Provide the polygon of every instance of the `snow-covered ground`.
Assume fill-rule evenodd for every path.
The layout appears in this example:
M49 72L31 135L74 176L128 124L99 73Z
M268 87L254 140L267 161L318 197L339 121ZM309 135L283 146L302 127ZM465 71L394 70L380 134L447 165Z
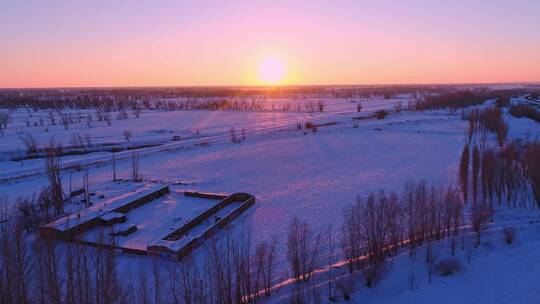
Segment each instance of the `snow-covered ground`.
M29 115L45 116L47 112L29 113L25 110L18 110L14 115L14 121L5 132L0 149L0 163L3 167L0 178L32 174L41 171L44 163L43 159L29 159L22 162L10 160L26 156L26 148L22 139L31 135L40 147L47 146L52 139L66 148L70 147L72 137L79 133L84 139L88 135L93 147L84 149L96 152L88 154L64 157L63 166L73 165L110 160L110 153L99 152L114 148L121 150L131 146L152 146L145 149L137 149L142 153L151 153L191 146L203 143L230 140L230 129L234 128L238 136L273 132L285 129L296 128L296 123L323 122L346 116L357 115L367 115L383 108L393 109L398 103L405 107L410 99L406 95L390 100L375 98L362 103L362 113L357 113L357 103L349 100L337 99L325 101L325 112L319 112L243 111L176 111L172 112L150 111L141 113L139 119L133 116L126 120L112 120L111 127L104 121L94 121L90 129L84 122L71 124L67 130L59 123L53 126L26 127L25 120ZM117 152L119 158L130 155L131 151ZM124 135L125 130L132 134L128 142ZM292 104L296 103L303 104L304 100L297 101L293 100ZM72 111L73 115L78 115L79 111Z
M466 139L467 121L462 121L459 113L451 114L447 111L395 112L397 103L407 106L408 96L392 99L376 98L362 102L362 111L358 113L355 103L343 99L325 100L325 112L219 112L205 111L143 112L140 117L118 121L114 119L110 127L104 122L95 122L92 129L83 124L73 125L67 130L59 124L45 131L43 127L24 128L24 132L31 132L41 145L53 138L67 146L74 131L91 135L93 144L111 143L125 145L133 143L156 143L156 146L139 149L142 180L176 184L178 189L231 193L246 192L256 196L257 204L233 224L233 230L249 230L253 240L270 240L275 236L284 239L291 219L296 216L308 222L314 231L324 231L331 223L334 227L336 243L344 207L369 192L378 190L401 191L405 181L422 179L436 185L456 184L460 154ZM377 287L369 290L361 287L353 297L360 303L431 303L437 298L439 303L540 303L539 288L535 284L540 278L540 236L537 226L531 224L518 231L518 241L510 246L503 244L500 230L493 230L484 243L492 244L474 251L470 265L467 261L467 252L460 252L464 270L451 277L436 277L428 285L423 262L418 263L416 288L410 289L411 271L406 253L393 262L393 267ZM0 192L9 195L12 203L17 197L31 195L47 184L43 159L12 161L7 157L21 152L23 146L16 129L23 127L23 121L13 123L1 140L0 153L5 156L0 159ZM62 166L77 164L89 172L90 191L103 190L112 179L111 152L96 152L87 154L62 157ZM511 139L540 136L540 125L528 119L507 117ZM117 177L128 179L131 173L131 151L117 152ZM66 170L62 174L65 187L72 179L75 189L82 185L82 171ZM282 278L287 270L284 245L282 241L278 245L278 265L276 270ZM230 128L235 128L239 136L243 128L247 137L241 143L231 143ZM127 255L121 257L121 266L127 268L143 260ZM381 108L393 113L384 119L366 118ZM319 126L316 132L304 127L305 122L313 122ZM128 144L122 134L127 129L134 134ZM524 215L509 214L511 221L521 216L534 217L527 209ZM169 210L146 210L143 215L158 214ZM339 248L332 254L339 255ZM21 118L26 111L19 112Z
M256 195L258 203L244 220L250 225L254 239L268 239L275 235L285 235L287 225L294 215L309 220L314 230L321 229L341 218L343 206L353 202L357 196L382 188L399 191L406 180L426 179L434 183L443 184L454 182L457 175L456 166L464 140L466 123L457 115L450 115L442 112L416 113L404 112L381 120L371 119L358 121L358 128L354 128L354 117L368 114L355 112L345 115L335 115L325 118L338 124L319 128L316 133L290 124L282 129L250 135L241 144L232 144L228 136L222 140L203 145L146 154L139 159L143 179L187 183L186 189L228 193L247 192ZM37 191L47 183L45 175L41 174L4 182L0 189L14 198L20 193L26 193L29 184ZM112 180L112 172L109 155L106 159L109 163L89 168L90 188ZM117 163L118 177L129 178L131 173L131 161L129 153L126 159ZM82 185L82 172L64 173L65 181L71 174L74 185ZM384 108L393 109L393 102L386 106L387 100L374 101L374 109ZM79 156L79 163L91 159L92 155Z
M477 247L475 234L464 227L464 232L456 242L456 252L452 256L450 240L446 239L432 243L432 251L433 264L426 263L428 245L416 248L412 256L410 247L402 246L397 255L388 257L384 268L374 288L367 288L361 272L349 272L348 264L344 260L334 261L331 267L324 266L316 270L316 275L309 282L300 284L306 297L312 301L315 294L321 303L426 303L538 303L540 299L540 290L535 283L540 277L540 256L538 252L540 245L540 214L537 210L497 208L493 221L489 223L482 235L482 242ZM273 294L268 302L273 303L292 302L294 291L298 286L291 280L286 280L274 286ZM441 261L457 261L458 269L449 275L440 273L437 266ZM512 244L507 243L503 230L510 227L514 232ZM341 284L349 286L350 299L346 300L341 288L335 288ZM329 281L332 287L333 301L328 300Z

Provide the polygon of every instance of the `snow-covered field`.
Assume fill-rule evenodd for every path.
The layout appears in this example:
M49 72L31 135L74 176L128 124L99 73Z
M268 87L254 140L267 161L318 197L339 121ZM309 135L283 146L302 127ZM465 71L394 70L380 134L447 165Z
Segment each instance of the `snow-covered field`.
M110 127L104 122L94 122L92 129L83 123L70 125L67 131L62 125L26 127L24 120L28 115L27 110L17 110L13 123L0 140L0 193L8 195L12 204L17 197L35 195L48 182L44 172L44 159L10 160L25 152L21 134L30 133L41 146L53 139L67 147L74 133L89 134L94 145L152 145L137 150L140 156L140 169L143 180L175 184L178 189L227 193L246 192L256 196L257 204L233 224L232 231L249 231L252 240L284 239L290 222L295 216L307 221L313 231L324 231L331 224L334 228L334 238L337 243L344 207L369 192L378 190L401 191L407 180L425 180L434 185L456 184L460 154L466 140L467 122L462 120L459 112L437 111L413 112L407 110L408 95L391 99L376 98L362 101L362 111L357 113L357 103L342 99L325 99L325 112L280 112L150 111L126 120L113 120ZM518 228L517 242L511 246L503 244L500 229L493 227L482 247L472 252L470 264L465 250L458 256L465 268L454 276L442 277L435 275L432 283L428 284L424 263L420 262L412 271L406 252L396 259L378 286L369 290L363 287L353 294L358 303L434 303L433 298L439 303L540 303L540 290L536 283L540 277L540 225L531 222ZM65 188L71 179L74 189L81 188L85 170L89 175L90 191L108 194L107 185L112 179L111 152L96 151L86 154L61 157L61 167L68 168L77 165L77 169L66 169L61 173ZM540 135L540 125L528 119L506 116L510 138L534 138ZM128 180L131 175L131 150L116 152L117 177ZM177 216L168 209L152 209L153 203L140 210L139 216L145 218L149 227L161 227L147 217L171 218ZM527 223L538 220L537 211L527 210L507 214L508 210L501 210L502 223L521 220ZM278 243L277 273L284 278L288 268L283 241ZM127 269L138 263L145 263L144 259L125 255L120 257L121 267ZM381 108L392 114L381 120L368 117ZM269 300L276 302L285 301L286 288ZM239 137L246 137L239 143L232 143L230 132L232 127ZM316 131L304 128L307 121L319 125ZM339 260L340 248L337 244L332 254ZM44 110L32 114L34 118L47 115ZM415 285L411 288L411 273L416 273ZM123 131L131 131L132 137L128 142ZM403 111L395 112L398 104L402 104ZM133 239L126 242L144 242L148 240ZM169 204L166 200L155 202L165 206ZM439 244L440 252L446 244Z
M392 115L383 120L372 119L358 120L358 128L354 128L354 117L363 116L383 108L393 111L396 103L403 100L377 99L363 103L362 113L357 113L355 105L350 106L349 113L344 114L340 111L336 114L321 113L318 123L337 122L337 124L318 128L316 133L306 129L298 130L295 122L315 121L311 117L282 122L276 118L279 129L246 135L246 140L238 144L231 143L228 131L235 126L233 118L222 129L224 136L217 140L203 139L206 145L184 145L174 142L171 148L141 154L140 166L143 179L186 183L189 189L230 193L243 191L256 195L258 203L254 211L245 219L250 225L254 237L258 239L285 234L287 224L296 215L310 221L314 229L321 229L340 218L344 206L354 201L356 196L383 188L390 190L400 190L405 180L423 179L442 184L454 182L457 175L456 166L464 142L466 123L461 120L459 115L450 115L445 112L416 113L408 112ZM182 126L184 116L194 114L199 118L204 114L210 122L214 116L237 116L253 126L260 124L270 114L266 113L163 112L170 126L175 126L173 114L178 115L178 124ZM0 185L0 190L15 198L21 193L26 193L29 185L37 191L48 182L43 174L6 181ZM7 160L0 176L8 178L27 174L29 167L43 173L44 160L24 161L24 166ZM102 158L108 163L89 168L90 189L112 180L111 157L109 153ZM131 151L127 151L125 160L117 160L118 177L129 179L131 172ZM61 164L73 161L81 164L90 163L102 155L87 154L79 156L68 156ZM82 172L70 171L63 174L66 182L70 175L75 189L82 184ZM65 131L61 126L57 131L59 139ZM131 119L126 121L138 126L139 120ZM16 145L21 144L13 137L7 137ZM107 127L103 126L99 132L108 133ZM149 122L146 130L155 125Z
M110 153L99 153L112 147L121 150L131 146L154 146L139 150L141 154L192 146L197 144L221 141L229 141L231 127L241 137L243 132L248 136L268 133L295 128L297 123L313 122L314 123L331 121L344 115L349 117L356 112L357 103L349 100L337 99L325 102L325 112L241 111L237 112L229 111L155 111L141 112L139 119L133 116L125 120L112 120L111 127L104 121L93 121L91 129L85 122L85 113L93 114L92 110L78 111L64 111L78 117L80 111L83 118L80 123L70 124L67 130L57 120L56 125L34 126L35 116L47 117L49 111L30 112L20 109L13 113L14 121L5 132L0 149L0 163L4 169L0 174L0 178L34 173L40 171L43 166L43 159L31 159L20 162L10 160L26 156L26 147L22 139L31 136L37 142L38 148L48 145L51 140L62 145L66 148L70 148L72 136L79 134L85 139L88 134L92 147L93 153L75 157L66 157L64 165L98 161L110 158ZM362 103L362 112L355 116L366 115L380 109L387 108L393 109L398 103L405 107L410 99L406 95L390 100L376 98ZM27 127L25 120L32 115L31 127ZM124 134L128 130L132 135L128 142ZM290 104L305 104L304 100L294 101ZM117 156L122 158L122 154L131 155L126 152L120 152Z

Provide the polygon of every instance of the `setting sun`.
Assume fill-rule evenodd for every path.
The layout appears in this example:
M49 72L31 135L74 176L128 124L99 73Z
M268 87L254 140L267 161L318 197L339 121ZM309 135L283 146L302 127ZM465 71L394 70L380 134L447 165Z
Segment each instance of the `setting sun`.
M280 83L283 79L286 73L286 67L282 60L276 57L267 57L260 62L258 66L258 76L260 81L266 84L274 85Z

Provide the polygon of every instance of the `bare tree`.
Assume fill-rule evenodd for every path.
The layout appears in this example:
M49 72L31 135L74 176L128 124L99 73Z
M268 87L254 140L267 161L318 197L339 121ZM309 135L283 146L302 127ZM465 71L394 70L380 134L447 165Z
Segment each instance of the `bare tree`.
M226 238L220 242L216 241L212 241L210 245L207 257L210 265L211 265L211 278L215 291L215 295L220 303L232 303L237 302L238 298L243 294L241 290L241 284L242 277L236 277L238 269L236 267L238 262L233 249L237 245L228 233Z
M328 250L328 283L328 300L331 301L335 301L335 296L333 290L334 277L332 272L333 258L332 253L333 255L333 242L332 229L332 225L331 222L328 226L326 236L327 234Z
M400 113L402 112L403 108L402 102L400 100L395 106L395 112L399 114Z
M318 103L318 108L319 112L323 112L324 111L325 103L323 101L319 100Z
M472 173L472 185L473 203L475 207L477 203L478 187L478 179L480 167L480 153L478 148L479 147L475 145L473 151Z
M137 102L133 105L133 109L132 114L137 118L139 118L140 114L142 110L142 109L141 105Z
M455 247L456 239L458 238L462 222L463 214L463 206L462 201L457 193L457 189L455 190L451 187L448 188L445 199L447 204L450 208L450 227L448 227L448 233L450 233L452 238L451 245L451 254L454 255L455 253Z
M91 283L91 272L90 257L88 252L82 245L76 244L74 249L75 253L74 266L75 272L74 277L74 294L76 301L75 303L88 304L92 304L92 296L94 288Z
M52 198L55 209L56 216L57 216L63 213L64 197L60 173L60 161L59 156L61 152L61 146L56 144L51 140L50 144L46 149L46 166L45 170L48 178L52 196Z
M540 142L534 142L528 144L524 153L523 161L525 169L525 175L529 178L534 198L538 207L540 208Z
M175 267L171 267L169 274L169 283L171 291L171 296L175 303L184 303L188 304L205 303L212 303L214 289L210 291L206 289L212 289L210 277L211 270L198 267L189 256Z
M237 136L236 131L234 127L232 127L229 132L230 133L231 141L234 143L239 143L240 141Z
M367 287L372 287L379 274L384 263L385 241L387 237L387 231L385 225L385 211L387 208L388 200L384 192L380 192L377 196L371 194L364 200L357 199L361 219L360 224L360 232L361 238L366 246L366 258L361 260L361 268L365 278Z
M9 123L11 123L12 119L12 117L10 113L8 112L0 112L0 134L3 138L4 134L4 133L7 128Z
M361 237L360 224L361 219L360 214L360 205L358 203L345 207L343 214L344 216L342 228L342 235L341 244L344 255L348 261L349 271L352 273L356 265L356 270L360 270L359 258L363 253L363 245Z
M70 143L73 148L83 148L87 145L85 137L83 137L80 133L76 132L72 134L70 139ZM89 140L89 135L88 138Z
M36 255L38 258L37 264L38 264L39 279L38 281L40 292L43 296L39 297L45 300L41 302L62 303L62 296L63 284L61 276L61 259L63 255L60 250L52 240L37 240L36 249L40 252Z
M483 205L478 204L472 207L471 210L470 218L473 228L476 233L477 238L476 239L476 246L479 246L481 242L481 233L489 219L492 215L493 211L492 209L488 207Z
M33 137L31 133L22 133L18 134L20 139L22 140L26 148L27 154L30 155L36 154L38 151L38 145L37 140Z
M85 134L85 138L84 136L85 142L87 147L91 147L92 146L92 142L91 138L89 134Z
M94 264L93 264L95 271L94 277L96 289L95 295L96 297L96 303L123 303L124 294L117 276L117 263L115 254L112 250L104 249L103 246L98 246L97 250L94 255ZM104 236L100 236L100 244L103 244L103 240Z
M108 126L111 126L112 125L112 121L111 114L110 110L106 110L106 111L103 115L105 121L106 121Z
M290 222L287 238L287 256L294 279L298 282L309 280L319 256L319 252L320 234L314 235L307 222L304 222L296 217Z
M65 303L73 304L76 303L76 298L75 291L76 293L75 282L75 263L74 265L75 257L75 252L74 247L72 243L68 243L65 247L65 270L64 268L66 285L65 288Z
M251 243L249 233L243 235L239 238L234 238L232 241L231 247L233 266L233 272L236 279L234 301L237 303L246 302L250 302L256 299L258 290L255 287L254 281L252 268L255 264L255 259L251 252Z
M460 167L459 176L459 180L463 196L464 202L466 203L467 201L468 187L468 180L469 162L470 154L469 149L469 145L465 143L461 156Z
M2 303L14 303L13 295L14 273L12 266L13 255L11 249L11 232L9 224L10 218L8 210L8 196L0 193L0 271L0 299Z
M139 156L138 152L134 152L136 151L132 152L132 180L138 182L139 182L142 180L139 172Z
M92 128L93 126L93 117L89 112L86 117L87 126L88 128Z
M61 118L61 122L65 129L66 130L68 130L71 119L71 115L68 113L59 113L59 114Z
M408 239L410 248L410 255L414 256L416 247L422 244L426 236L427 211L428 211L427 201L428 193L426 183L423 181L417 183L409 182L405 185L402 197L402 203L404 207L404 211L407 224Z
M24 239L24 232L20 223L16 223L13 230L11 249L13 252L13 262L12 266L14 269L14 276L13 285L15 288L14 292L15 298L15 303L20 303L22 304L31 303L32 296L30 288L32 263L27 243Z
M504 142L506 139L508 132L509 128L507 123L502 120L502 117L501 119L502 121L497 125L496 134L497 134L497 138L499 145L499 146L503 146Z
M153 277L154 295L154 304L157 304L161 303L160 295L161 291L161 270L155 258L154 258L152 262L152 273Z
M397 194L392 192L388 197L388 201L386 213L386 224L391 247L393 251L395 256L397 256L400 241L402 240L403 228L403 216L402 214L403 212L399 202L399 198Z
M51 110L49 110L48 113L49 122L51 126L56 125L56 118L53 111Z
M129 118L129 115L127 111L123 108L119 110L117 114L117 120L125 120Z
M149 288L150 289L148 280L147 275L148 277L147 273L143 267L141 265L138 272L138 276L136 282L137 286L136 287L137 290L133 290L133 298L135 298L137 303L146 304L151 304Z
M114 151L112 154L112 163L113 177L113 181L114 181L118 180L116 178L116 159Z
M489 202L490 207L492 207L493 199L493 195L495 186L496 170L496 155L492 148L483 151L481 170L482 192L483 196L482 200L483 204L486 204L486 198Z
M127 130L126 129L123 133L123 135L126 141L129 142L130 142L131 138L132 138L132 134L131 131Z
M255 289L257 292L262 288L264 291L265 296L269 296L271 292L272 281L275 263L276 261L276 243L277 239L274 237L271 242L260 242L257 246L255 250L256 276L255 274Z
M40 223L41 218L40 217L40 212L39 207L36 203L36 196L32 195L31 197L17 199L17 205L16 203L17 210L19 214L19 218L18 223L28 232L32 232L36 230Z
M89 183L89 174L88 170L86 170L83 175L83 179L84 197L85 205L86 207L90 206L90 202Z

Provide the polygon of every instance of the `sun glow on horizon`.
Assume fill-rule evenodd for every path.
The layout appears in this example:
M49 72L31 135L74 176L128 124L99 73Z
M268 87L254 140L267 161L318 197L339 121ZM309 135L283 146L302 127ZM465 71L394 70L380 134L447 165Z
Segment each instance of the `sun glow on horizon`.
M270 56L262 59L259 63L257 69L258 77L261 82L265 84L271 85L275 85L280 84L283 80L287 71L286 64L279 58L274 56Z

